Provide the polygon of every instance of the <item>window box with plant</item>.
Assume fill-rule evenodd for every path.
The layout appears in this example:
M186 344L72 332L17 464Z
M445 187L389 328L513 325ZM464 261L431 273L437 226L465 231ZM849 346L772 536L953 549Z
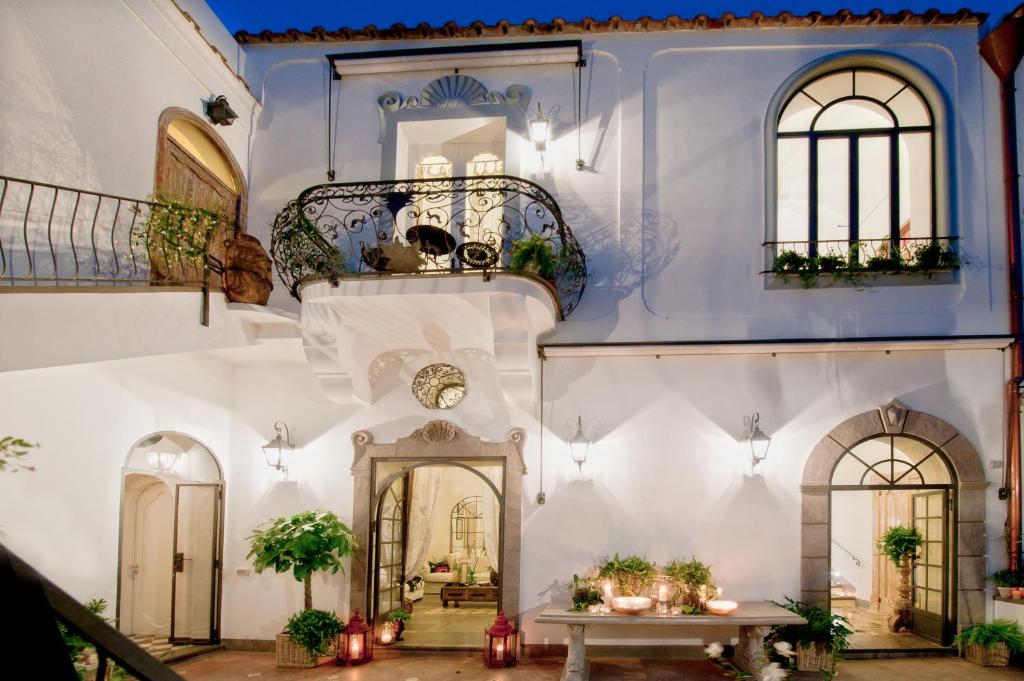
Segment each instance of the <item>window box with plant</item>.
M774 254L770 273L785 282L797 277L805 289L823 283L831 284L845 282L856 286L877 275L922 275L930 279L939 273L957 271L962 265L951 239L921 239L893 248L890 241L872 242L816 242L816 255L808 255L810 243L769 243Z
M985 578L992 583L996 588L999 596L1005 598L1011 597L1011 590L1022 585L1021 573L1008 569L1001 569Z
M994 666L1003 667L1008 666L1010 653L1024 652L1024 636L1017 622L1010 620L996 619L991 622L972 626L965 629L954 638L954 645L958 646L968 660L982 666Z
M286 518L277 518L259 527L247 538L250 543L250 550L246 557L252 558L257 574L271 566L277 574L291 570L295 579L304 584L304 610L291 618L285 631L276 637L277 665L283 667L313 667L337 656L338 635L342 629L341 623L333 613L313 610L311 581L313 572L324 570L335 574L342 570L341 559L351 555L356 546L354 532L334 514L326 511L308 511ZM299 632L299 639L293 638L292 631Z
M842 652L847 649L849 636L853 633L847 618L834 614L824 607L810 605L787 597L785 603L776 604L806 619L807 625L789 625L773 627L767 640L773 643L788 643L795 648L797 670L803 672L820 672L825 680L835 678Z

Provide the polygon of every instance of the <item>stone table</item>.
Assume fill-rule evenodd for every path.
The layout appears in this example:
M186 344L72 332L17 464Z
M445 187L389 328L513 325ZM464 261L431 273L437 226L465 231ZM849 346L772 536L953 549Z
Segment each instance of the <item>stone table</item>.
M564 624L568 627L569 641L567 657L561 677L561 681L587 681L589 672L586 654L585 631L588 626L654 627L653 631L664 630L666 634L670 628L732 625L739 626L739 640L733 662L738 668L753 672L759 671L764 664L764 640L772 625L807 624L804 618L768 601L740 602L736 610L731 615L659 615L652 611L639 615L627 615L618 613L602 614L570 611L568 607L552 606L542 611L535 621L539 624Z

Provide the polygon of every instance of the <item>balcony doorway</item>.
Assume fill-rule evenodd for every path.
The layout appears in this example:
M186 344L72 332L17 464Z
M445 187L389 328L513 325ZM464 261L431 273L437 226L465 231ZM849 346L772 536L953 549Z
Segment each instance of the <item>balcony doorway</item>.
M119 630L154 652L166 651L176 645L211 644L219 641L221 577L221 557L223 545L223 483L219 464L207 448L188 436L171 432L158 432L141 439L130 451L124 467L123 478L117 613Z

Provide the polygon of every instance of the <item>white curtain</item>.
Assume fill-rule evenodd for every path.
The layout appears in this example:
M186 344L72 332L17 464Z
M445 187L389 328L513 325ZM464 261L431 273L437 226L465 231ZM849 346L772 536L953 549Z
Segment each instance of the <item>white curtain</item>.
M405 574L408 579L420 573L423 563L426 559L431 540L433 525L433 517L437 509L437 502L441 479L441 466L425 466L415 470L412 475L411 495L407 528Z
M500 506L497 499L489 486L481 482L483 489L481 496L482 517L484 546L491 568L500 573L500 566L498 565L499 545ZM503 488L501 466L481 466L478 470L491 481L500 492Z

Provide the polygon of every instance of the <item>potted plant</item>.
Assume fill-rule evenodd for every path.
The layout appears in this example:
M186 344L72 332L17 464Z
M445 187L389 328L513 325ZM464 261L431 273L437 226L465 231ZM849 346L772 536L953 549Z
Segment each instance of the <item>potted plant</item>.
M715 597L717 588L713 580L710 567L693 557L690 561L673 561L664 567L664 572L674 583L676 596L673 604L682 608L682 612L686 614L699 614L706 611L706 603Z
M572 610L577 611L587 611L589 607L602 604L601 592L590 579L581 579L578 575L574 574L572 580Z
M786 597L786 603L776 604L807 619L807 625L780 625L772 628L768 640L777 643L787 642L795 647L797 670L820 672L825 679L831 679L835 676L842 653L848 646L848 638L852 633L848 619L843 616L834 614L827 609L820 606L814 606Z
M996 619L991 622L968 627L955 637L954 642L961 649L968 660L982 666L997 666L1004 667L1008 665L1010 652L1018 653L1024 651L1024 635L1016 621L1002 619Z
M518 270L533 273L551 282L554 280L559 259L555 253L550 239L537 233L532 233L528 238L512 241L510 267L514 270Z
M292 616L285 627L285 633L289 637L290 647L278 652L277 667L306 667L317 666L336 658L338 650L338 637L344 626L335 613L316 609L306 609ZM287 655L294 651L295 645L302 649L306 655Z
M912 593L911 576L912 562L923 542L922 535L915 529L907 526L897 525L889 528L879 542L879 548L897 567L899 582L897 586L897 597L888 624L890 631L897 632L910 626L912 617L911 609L912 601Z
M395 609L388 613L386 617L386 620L394 623L395 639L397 641L403 640L401 637L405 627L405 623L411 619L411 614L402 609Z
M633 555L621 558L617 552L613 557L606 559L599 568L598 577L603 580L610 580L618 590L617 596L646 596L652 585L655 575L655 566L645 558Z
M1021 581L1017 572L1009 569L1001 569L985 578L992 582L996 588L999 596L1006 598L1010 597L1012 588L1019 586Z
M134 232L135 245L145 248L148 254L151 280L196 283L202 281L209 262L208 257L213 250L218 261L224 250L218 246L233 228L222 210L199 207L187 202L158 195L141 231Z
M351 554L356 546L354 532L332 512L317 510L300 513L288 518L280 517L261 525L248 538L251 548L246 558L253 558L253 564L257 574L271 566L278 574L291 570L295 579L304 583L304 611L312 611L312 598L311 579L314 572L324 570L334 574L342 569L341 559ZM277 635L277 666L315 666L323 661L309 654L307 649L294 642L288 632ZM328 623L322 616L316 615L300 621L299 626L315 623L318 631L327 631ZM332 644L336 655L337 635Z

